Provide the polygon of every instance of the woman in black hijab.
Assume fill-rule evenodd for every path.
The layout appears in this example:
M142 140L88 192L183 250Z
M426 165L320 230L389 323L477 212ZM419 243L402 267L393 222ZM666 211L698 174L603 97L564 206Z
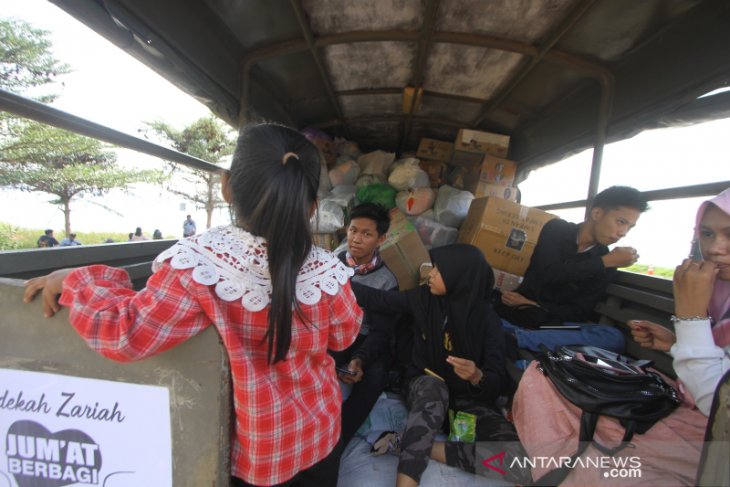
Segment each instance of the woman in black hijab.
M387 292L352 284L360 306L373 311L410 314L413 319L413 344L411 364L406 372L408 415L406 428L400 441L400 456L397 485L416 485L427 465L434 437L446 420L448 408L477 414L476 437L480 440L480 411L487 409L494 410L494 400L506 389L507 377L505 366L504 341L499 319L487 300L494 283L493 271L478 248L466 244L456 244L431 250L431 257L434 267L429 275L428 284L405 292Z

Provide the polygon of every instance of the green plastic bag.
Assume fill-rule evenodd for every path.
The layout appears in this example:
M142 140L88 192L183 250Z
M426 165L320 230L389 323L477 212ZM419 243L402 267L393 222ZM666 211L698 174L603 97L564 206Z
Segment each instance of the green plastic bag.
M451 409L449 409L449 418L450 432L448 437L449 441L458 441L471 443L475 442L476 436L476 422L477 418L474 414L458 411L456 413Z
M387 209L391 209L396 206L395 197L397 192L396 189L386 184L373 184L359 188L356 195L359 202L370 202L379 204L383 206Z

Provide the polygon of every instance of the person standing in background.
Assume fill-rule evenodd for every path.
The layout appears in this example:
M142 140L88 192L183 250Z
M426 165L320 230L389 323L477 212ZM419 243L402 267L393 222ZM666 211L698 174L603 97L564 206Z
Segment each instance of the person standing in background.
M70 233L68 237L62 240L60 244L61 247L72 246L78 246L83 244L80 241L76 240L76 233Z
M131 235L130 240L131 241L141 241L148 240L148 237L143 234L141 227L137 227L133 235Z
M183 223L183 237L189 237L195 235L197 230L195 221L191 219L191 215L188 214L186 218Z
M37 244L38 248L53 247L58 246L59 242L55 239L54 235L54 231L51 229L46 229L43 235L38 239Z

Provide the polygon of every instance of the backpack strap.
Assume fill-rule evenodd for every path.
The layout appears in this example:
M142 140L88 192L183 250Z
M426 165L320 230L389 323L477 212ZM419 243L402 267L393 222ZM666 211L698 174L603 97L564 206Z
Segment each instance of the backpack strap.
M577 451L570 458L569 465L573 465L578 457L580 457L591 444L604 454L611 456L615 454L626 447L633 436L636 428L636 423L632 420L627 423L624 436L620 444L614 448L608 448L601 445L593 440L599 416L598 414L593 413L583 410L580 419L580 426L579 443ZM565 465L552 470L533 482L536 485L559 485L568 475L572 470Z

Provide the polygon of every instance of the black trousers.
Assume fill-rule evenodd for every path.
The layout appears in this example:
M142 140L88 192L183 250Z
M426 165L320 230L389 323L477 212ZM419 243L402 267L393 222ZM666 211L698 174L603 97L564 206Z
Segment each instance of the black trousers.
M387 385L388 379L388 366L386 360L380 360L368 365L364 372L362 380L354 384L351 393L342 406L342 421L341 442L346 446L350 440L369 415L378 398Z

